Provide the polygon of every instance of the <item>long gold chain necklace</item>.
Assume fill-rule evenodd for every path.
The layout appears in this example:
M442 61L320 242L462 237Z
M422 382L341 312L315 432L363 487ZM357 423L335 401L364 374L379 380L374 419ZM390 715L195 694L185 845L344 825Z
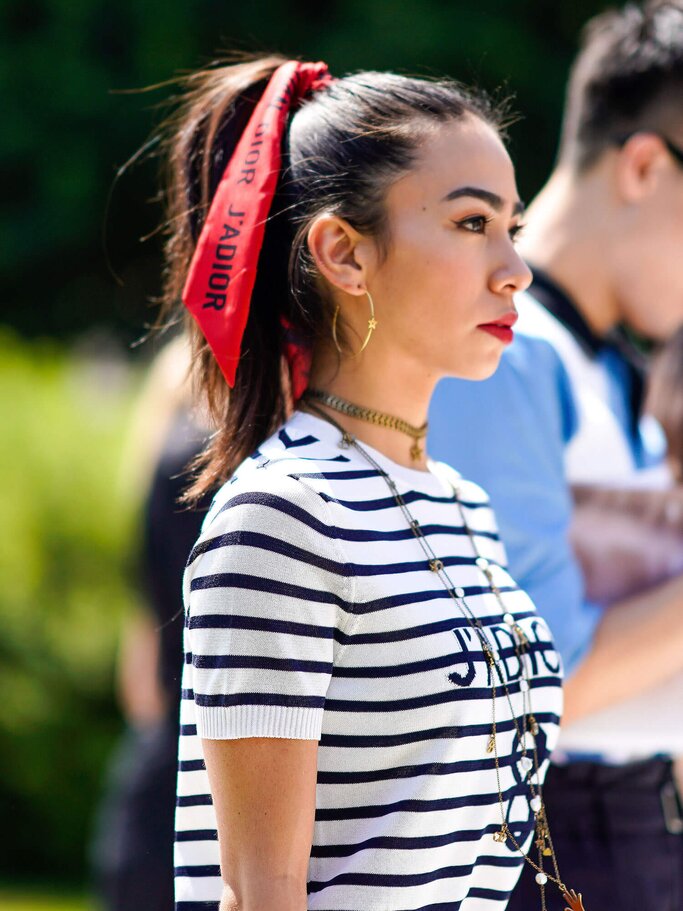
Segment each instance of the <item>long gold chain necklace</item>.
M561 877L547 817L540 778L540 769L536 737L540 731L531 706L529 674L524 658L529 648L529 640L512 614L507 611L488 560L480 554L473 534L467 522L457 488L450 484L462 523L475 556L475 564L483 573L503 615L502 620L512 632L515 654L522 669L520 688L522 695L522 720L520 724L502 668L498 651L491 643L481 621L470 608L462 588L454 586L442 561L435 553L392 478L360 443L330 416L308 400L306 406L336 428L341 434L340 448L353 447L383 478L425 555L429 569L437 575L451 598L478 638L488 666L491 686L492 722L486 752L493 754L502 827L493 834L494 842L503 843L509 840L515 849L536 872L536 881L540 889L541 911L547 911L545 887L548 882L554 883L569 906L565 911L585 911L581 894L567 888ZM538 860L534 861L522 848L506 821L505 802L501 784L497 734L496 706L498 685L497 677L508 705L522 756L519 764L526 774L530 795L529 806L534 815ZM553 872L544 869L544 860L549 856ZM307 393L307 399L314 397L319 401L324 394L316 392L315 397ZM531 757L528 748L529 735L532 742Z
M305 394L307 399L313 399L337 411L352 417L380 426L398 431L409 436L413 439L413 444L409 450L412 461L417 461L423 454L424 450L419 442L426 437L428 426L427 422L417 427L398 417L357 405L342 398L317 389L308 389Z

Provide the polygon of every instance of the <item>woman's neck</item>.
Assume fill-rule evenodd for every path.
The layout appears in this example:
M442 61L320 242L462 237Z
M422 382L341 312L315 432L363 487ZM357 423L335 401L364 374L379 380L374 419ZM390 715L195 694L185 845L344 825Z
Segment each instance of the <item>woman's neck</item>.
M369 348L366 356L357 360L345 359L338 365L336 353L316 357L311 372L310 387L343 399L357 406L401 419L414 427L419 427L426 422L429 403L436 381L434 376L419 376L415 370L382 369L378 351L372 360ZM316 400L315 405L329 415L345 430L398 464L414 469L425 470L427 462L425 437L419 441L420 455L415 459L414 439L406 433L341 413Z

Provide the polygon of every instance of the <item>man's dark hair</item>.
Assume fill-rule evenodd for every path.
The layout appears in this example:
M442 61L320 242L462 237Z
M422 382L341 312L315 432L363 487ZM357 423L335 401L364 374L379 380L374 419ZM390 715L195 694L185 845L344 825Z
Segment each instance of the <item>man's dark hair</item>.
M631 3L619 10L610 10L590 20L582 32L581 49L570 74L560 149L560 160L571 164L579 170L585 170L595 163L605 150L633 132L644 130L670 135L672 122L683 125L683 0L652 0L642 6Z

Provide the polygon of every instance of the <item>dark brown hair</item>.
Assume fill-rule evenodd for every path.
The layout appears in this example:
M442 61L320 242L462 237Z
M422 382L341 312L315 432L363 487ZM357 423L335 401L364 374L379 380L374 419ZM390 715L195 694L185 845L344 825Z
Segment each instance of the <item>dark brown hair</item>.
M571 69L563 120L560 158L581 171L590 168L605 150L633 132L646 130L666 134L671 128L672 114L678 126L683 124L683 0L651 0L641 5L629 2L621 9L607 11L591 19L583 29L580 51Z
M502 115L487 99L450 80L431 80L374 72L362 72L336 80L306 100L290 119L283 150L283 167L265 236L234 388L230 391L203 337L190 319L195 381L217 429L196 466L195 480L186 498L191 501L228 478L239 463L262 443L286 416L290 401L287 371L283 368L283 316L307 345L330 335L331 307L320 292L306 239L309 224L322 212L336 214L383 246L388 242L383 204L388 187L412 166L423 138L434 125L473 114L499 129ZM185 91L166 137L168 222L163 318L170 317L178 306L194 247L220 177L271 74L285 59L274 56L199 71L185 80Z

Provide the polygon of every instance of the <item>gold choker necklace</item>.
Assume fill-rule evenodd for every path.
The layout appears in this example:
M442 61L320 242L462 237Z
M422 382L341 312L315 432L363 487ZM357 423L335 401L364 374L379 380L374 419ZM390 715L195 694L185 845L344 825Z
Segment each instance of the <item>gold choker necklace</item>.
M424 449L420 445L420 441L425 438L428 428L428 421L418 428L400 418L354 404L344 399L317 389L308 389L305 394L306 398L313 399L334 410L352 417L380 426L395 430L410 436L413 440L413 444L410 449L410 458L415 461L423 455Z

